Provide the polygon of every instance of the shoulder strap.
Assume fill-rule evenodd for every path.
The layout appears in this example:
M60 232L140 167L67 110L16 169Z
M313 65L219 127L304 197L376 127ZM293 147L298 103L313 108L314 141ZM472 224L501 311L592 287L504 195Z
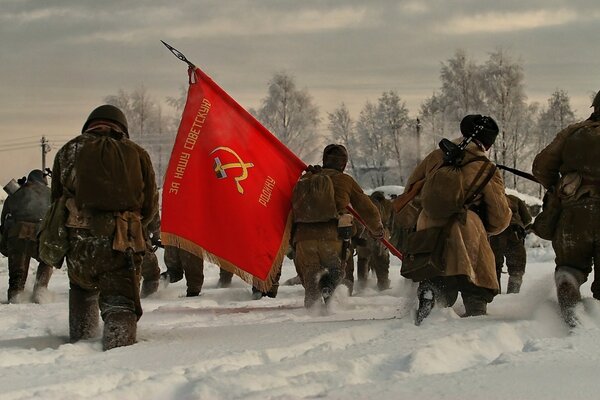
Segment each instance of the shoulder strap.
M485 177L481 183L477 188L470 196L466 198L465 202L465 206L469 205L469 204L475 200L475 199L489 182L495 174L497 168L495 164L491 163L490 161L486 159L487 162L484 163L478 172L478 173L466 192L467 194L471 190L476 183L483 174L488 165L493 166L489 170L488 174Z

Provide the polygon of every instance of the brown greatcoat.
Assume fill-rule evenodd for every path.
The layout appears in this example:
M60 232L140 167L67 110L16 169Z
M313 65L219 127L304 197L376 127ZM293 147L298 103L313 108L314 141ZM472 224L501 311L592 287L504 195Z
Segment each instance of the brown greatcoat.
M446 276L453 276L464 275L476 286L497 291L499 288L496 276L495 259L488 240L488 235L494 235L503 231L509 224L512 215L504 193L505 187L500 173L496 171L491 179L474 201L474 204L481 206L486 216L485 224L475 211L467 210L465 222L458 220L451 227L449 240L446 249ZM426 179L438 168L443 164L443 152L438 149L428 155L414 170L407 183L406 187L422 179ZM473 181L485 161L473 161L460 168L467 186ZM421 210L417 224L417 230L421 230L431 227L445 225L449 220L434 219L428 216L425 212ZM464 163L475 157L486 156L485 152L472 142L466 147Z

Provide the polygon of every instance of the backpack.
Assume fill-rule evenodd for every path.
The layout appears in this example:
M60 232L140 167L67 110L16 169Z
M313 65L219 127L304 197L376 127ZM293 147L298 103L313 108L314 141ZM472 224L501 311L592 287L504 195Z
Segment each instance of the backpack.
M92 134L92 138L83 143L75 162L76 179L75 184L75 203L81 209L88 209L102 211L117 211L138 210L142 207L144 182L140 158L137 148L131 141L122 138L117 139L107 135Z
M495 164L480 185L474 191L473 189L491 162L486 157L476 157L456 166L448 165L443 165L434 171L425 181L421 193L421 204L424 211L430 217L434 219L446 219L463 212L468 204L473 201L478 194L492 177L496 169ZM473 181L469 183L465 182L461 168L474 161L485 161Z
M576 129L565 141L563 150L561 154L563 158L561 170L570 171L576 171L583 175L596 178L600 177L600 160L598 156L600 153L600 122L586 123L582 126Z
M294 222L309 223L330 221L338 218L338 213L335 201L333 183L329 175L319 172L308 172L301 177L294 187L292 194L292 209Z

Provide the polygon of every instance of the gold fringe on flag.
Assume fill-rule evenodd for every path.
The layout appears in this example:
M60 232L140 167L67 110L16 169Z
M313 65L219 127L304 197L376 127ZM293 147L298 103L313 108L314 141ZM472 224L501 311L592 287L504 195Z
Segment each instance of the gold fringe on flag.
M171 233L161 232L161 240L163 244L180 248L238 276L245 281L264 293L269 291L274 283L281 269L284 258L288 251L290 235L291 235L292 215L289 213L281 243L268 275L264 281L239 268L228 261L209 252L202 247L193 242Z

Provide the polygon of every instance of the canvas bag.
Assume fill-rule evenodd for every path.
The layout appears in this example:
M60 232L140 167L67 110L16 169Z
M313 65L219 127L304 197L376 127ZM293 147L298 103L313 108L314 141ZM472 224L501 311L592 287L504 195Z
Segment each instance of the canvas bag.
M485 166L490 162L486 157L480 156L469 160L463 164L455 166L449 165L443 165L435 170L424 182L421 192L421 204L423 209L430 218L437 219L445 219L457 214L463 212L470 191L483 172L484 166L466 191L463 174L460 169L469 163L477 161L486 161Z
M562 211L561 200L557 194L548 190L544 196L542 210L535 218L532 227L533 232L542 239L548 240L552 240Z
M115 211L138 210L142 207L144 182L139 154L135 146L126 139L118 139L111 136L91 133L93 138L85 142L79 152L75 165L76 172L75 201L78 208L103 211Z
M402 262L401 271L401 275L406 278L417 282L435 277L444 275L446 269L445 258L445 253L450 234L450 230L452 226L458 218L483 189L491 179L497 168L494 164L491 168L488 168L491 162L484 158L485 162L480 169L467 190L466 201L462 204L461 211L455 213L450 216L448 221L445 225L434 227L412 232L407 236L405 256ZM479 180L487 168L489 169L487 174L476 189L471 192L472 188Z
M322 172L308 172L302 176L296 184L292 192L292 209L294 222L306 223L325 222L337 219L338 215L337 209L335 201L333 183L329 175Z

